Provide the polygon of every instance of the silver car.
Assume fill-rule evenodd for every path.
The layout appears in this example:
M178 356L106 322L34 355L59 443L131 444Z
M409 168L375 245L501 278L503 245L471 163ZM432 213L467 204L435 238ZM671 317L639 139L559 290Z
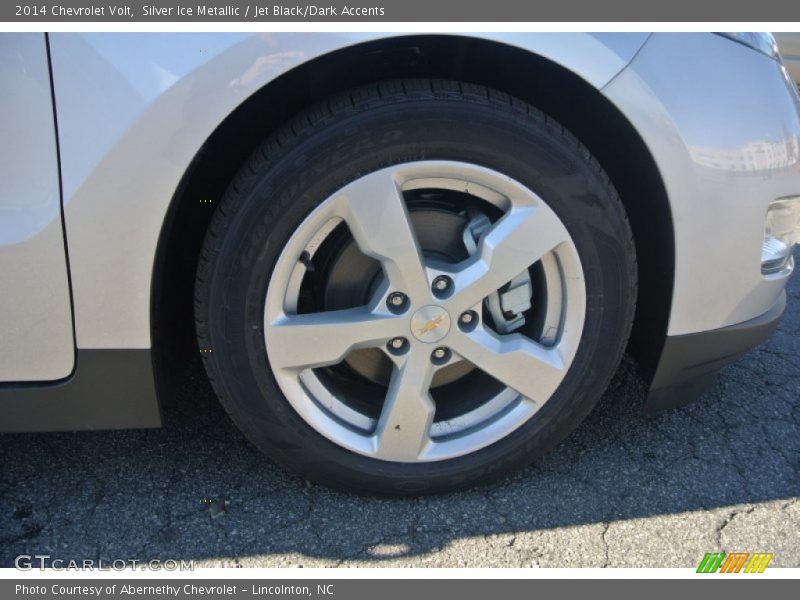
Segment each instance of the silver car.
M528 463L567 436L596 404L627 351L637 362L650 391L645 411L688 403L707 389L719 368L768 337L782 314L800 230L800 101L768 33L667 33L403 35L381 34L53 34L0 35L0 154L0 430L7 432L158 427L172 376L199 356L222 405L249 440L281 464L313 481L371 493L418 494L470 486Z

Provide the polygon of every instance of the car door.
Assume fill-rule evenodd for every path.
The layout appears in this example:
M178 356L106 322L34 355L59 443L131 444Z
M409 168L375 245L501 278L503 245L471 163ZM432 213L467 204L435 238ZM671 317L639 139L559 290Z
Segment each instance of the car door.
M0 179L0 382L41 381L56 380L68 376L73 370L75 355L68 273L61 213L57 145L46 38L42 33L0 34Z

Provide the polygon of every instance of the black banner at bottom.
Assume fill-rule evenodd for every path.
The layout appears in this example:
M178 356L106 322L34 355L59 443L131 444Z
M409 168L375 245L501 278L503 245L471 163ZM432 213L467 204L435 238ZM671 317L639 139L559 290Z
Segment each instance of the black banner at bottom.
M758 593L776 597L783 592L788 598L796 594L796 582L791 580L759 577L755 575L736 576L732 575L707 574L687 579L654 580L650 579L601 579L597 580L523 579L307 579L270 580L266 579L191 579L185 578L143 579L33 579L0 581L0 598L45 598L57 600L93 598L110 599L157 598L161 599L214 598L265 598L285 600L421 600L429 598L456 598L463 600L549 597L588 598L609 593L645 597L649 600L685 598L710 594L726 594L726 599L741 597L753 598L758 585Z

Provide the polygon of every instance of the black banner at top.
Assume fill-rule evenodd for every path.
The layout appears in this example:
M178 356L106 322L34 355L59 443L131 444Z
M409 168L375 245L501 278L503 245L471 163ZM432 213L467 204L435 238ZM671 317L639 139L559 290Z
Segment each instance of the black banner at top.
M107 0L13 0L0 4L0 22L190 22L423 22L658 22L771 22L800 20L800 2L793 0L705 0L690 2L645 2L639 0L332 0L311 4L277 0Z

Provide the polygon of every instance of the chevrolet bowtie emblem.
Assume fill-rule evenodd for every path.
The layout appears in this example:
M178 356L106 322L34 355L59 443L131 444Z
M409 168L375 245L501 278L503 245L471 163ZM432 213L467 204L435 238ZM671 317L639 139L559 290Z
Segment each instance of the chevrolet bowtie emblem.
M423 335L437 328L441 324L444 319L446 315L441 313L440 315L428 321L420 328L418 328L417 333L419 335Z
M411 319L410 326L410 333L419 340L426 343L434 343L444 338L449 333L451 324L449 314L442 307L434 305L429 305L421 308L415 312Z

